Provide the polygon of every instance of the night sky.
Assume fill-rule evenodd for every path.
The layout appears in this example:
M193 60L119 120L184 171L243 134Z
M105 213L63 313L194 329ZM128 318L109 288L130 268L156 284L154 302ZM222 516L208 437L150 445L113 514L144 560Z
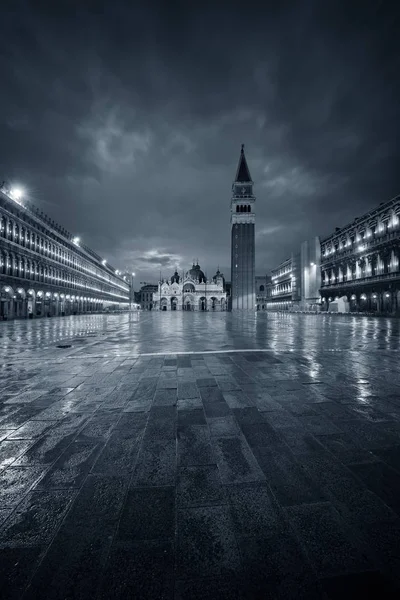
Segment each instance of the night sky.
M210 277L218 265L230 279L230 196L242 142L245 150L256 193L256 273L266 273L311 235L325 235L400 192L399 167L400 113L399 90L399 20L389 2L369 1L262 2L130 1L3 1L0 28L1 91L0 96L0 177L25 187L29 197L41 209L120 269L135 270L138 281L157 281L161 267L164 276L170 276L175 267L188 269L195 257Z

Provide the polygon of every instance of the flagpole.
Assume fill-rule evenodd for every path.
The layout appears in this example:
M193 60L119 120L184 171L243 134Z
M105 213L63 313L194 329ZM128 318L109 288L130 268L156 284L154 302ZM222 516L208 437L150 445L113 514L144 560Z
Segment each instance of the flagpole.
M160 290L160 299L159 301L160 305L159 309L161 312L161 268L160 270L160 284L159 282Z

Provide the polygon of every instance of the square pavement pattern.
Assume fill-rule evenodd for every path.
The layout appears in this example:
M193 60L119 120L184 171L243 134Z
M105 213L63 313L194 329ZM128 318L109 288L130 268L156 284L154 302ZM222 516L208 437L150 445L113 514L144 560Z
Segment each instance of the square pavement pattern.
M230 315L171 315L162 320L157 314L132 324L120 317L92 318L2 324L0 422L0 597L5 599L222 599L324 599L400 597L400 383L398 322L387 320L293 315L285 318L250 315L240 322ZM173 318L179 332L193 324L193 340L174 337ZM217 351L224 343L230 347L224 352Z

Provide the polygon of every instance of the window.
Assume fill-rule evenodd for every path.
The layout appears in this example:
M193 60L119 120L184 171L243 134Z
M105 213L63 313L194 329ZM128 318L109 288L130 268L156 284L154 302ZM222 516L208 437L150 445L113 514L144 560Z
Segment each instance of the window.
M262 291L263 292L265 288L264 289L264 285L261 285L259 289L259 291Z

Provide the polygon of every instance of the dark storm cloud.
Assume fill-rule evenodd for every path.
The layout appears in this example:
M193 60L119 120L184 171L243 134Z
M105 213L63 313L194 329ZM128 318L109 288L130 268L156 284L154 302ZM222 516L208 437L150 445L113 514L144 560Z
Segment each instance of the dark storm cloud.
M0 98L1 176L25 184L37 205L120 268L135 269L141 279L157 279L160 266L165 273L190 266L195 256L209 275L219 265L229 277L229 200L241 143L245 141L248 160L257 196L257 272L266 272L310 235L325 234L398 193L399 109L397 75L399 67L395 13L377 2L283 2L261 8L251 2L203 3L153 2L7 2L0 27L2 86Z

